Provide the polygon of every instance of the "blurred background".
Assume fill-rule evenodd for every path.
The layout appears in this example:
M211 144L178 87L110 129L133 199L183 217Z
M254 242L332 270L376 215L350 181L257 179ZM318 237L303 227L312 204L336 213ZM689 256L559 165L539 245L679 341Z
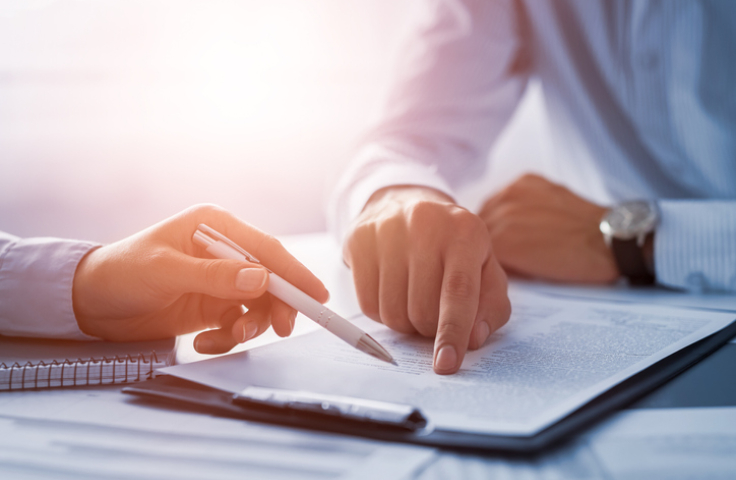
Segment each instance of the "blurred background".
M358 138L377 119L400 49L428 8L421 0L56 0L0 0L0 229L22 236L62 236L109 242L127 236L193 204L203 202L217 203L274 235L324 231L326 201ZM511 127L492 154L500 159L489 174L497 186L525 170L543 170L547 143L540 90L533 84ZM469 204L488 192L488 184L469 187L466 193Z

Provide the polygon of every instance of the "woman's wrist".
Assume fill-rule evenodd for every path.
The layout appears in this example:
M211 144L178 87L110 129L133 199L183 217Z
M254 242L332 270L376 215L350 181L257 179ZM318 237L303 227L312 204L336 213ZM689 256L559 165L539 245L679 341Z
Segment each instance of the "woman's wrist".
M96 248L91 250L80 260L75 271L72 290L72 300L74 313L79 327L85 334L95 336L100 336L90 324L90 319L92 316L94 300L96 296L95 291L95 282L93 273L96 258L99 254L100 249Z

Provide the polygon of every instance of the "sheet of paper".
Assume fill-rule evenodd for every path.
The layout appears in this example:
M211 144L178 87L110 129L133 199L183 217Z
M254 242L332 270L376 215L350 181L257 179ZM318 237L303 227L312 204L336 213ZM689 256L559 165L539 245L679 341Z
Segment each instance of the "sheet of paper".
M396 445L278 427L140 404L134 398L120 393L118 388L14 392L0 394L0 478L76 479L80 478L183 479L327 479L408 479L434 457L435 450L405 445Z
M633 302L669 306L728 311L736 313L736 295L729 292L713 292L699 293L674 290L656 286L646 287L630 287L623 283L611 286L585 285L570 285L542 282L513 280L510 288L522 291L532 291L549 295L594 300L621 302Z
M633 410L621 413L587 435L589 446L610 479L645 479L656 478L679 479L694 478L727 479L736 478L736 407L698 408L649 410Z
M727 311L736 313L736 296L732 293L701 293L685 292L667 289L660 287L646 287L632 288L624 284L608 286L563 285L540 282L515 280L510 283L510 288L519 292L531 291L547 295L594 300L621 302L632 302L670 306ZM736 336L729 341L736 344Z
M598 427L562 447L535 455L519 456L441 453L433 463L416 476L416 480L443 480L449 478L460 478L464 480L507 479L543 480L554 479L596 480L702 479L736 479L736 408L688 408L655 410L651 409L623 411Z
M435 461L416 476L414 480L442 480L451 479L474 480L608 480L618 480L606 475L595 456L586 443L577 442L553 449L555 450L534 455L478 455L448 452L441 452ZM648 479L657 479L661 477L652 476Z
M358 322L393 354L399 366L386 364L357 351L323 330L291 340L220 358L162 369L167 373L235 393L251 385L349 396L409 404L419 407L437 427L471 432L519 435L532 435L629 377L682 348L728 325L736 316L730 313L629 304L615 304L564 299L527 293L512 298L514 312L509 323L493 335L482 349L468 354L459 373L451 376L437 376L431 370L433 345L430 339L396 333L365 318Z

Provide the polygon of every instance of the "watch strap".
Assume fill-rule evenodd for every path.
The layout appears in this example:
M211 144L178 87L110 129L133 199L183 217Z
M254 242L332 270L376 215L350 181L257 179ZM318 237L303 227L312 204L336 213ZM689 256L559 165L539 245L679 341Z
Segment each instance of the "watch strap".
M636 238L625 240L611 238L611 249L620 273L626 277L631 285L651 285L655 283L655 277L647 267L642 248L638 243Z

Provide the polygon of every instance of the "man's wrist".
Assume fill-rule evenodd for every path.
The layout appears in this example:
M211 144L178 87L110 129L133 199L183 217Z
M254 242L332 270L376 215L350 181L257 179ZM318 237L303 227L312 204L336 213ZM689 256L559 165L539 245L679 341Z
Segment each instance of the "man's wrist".
M609 209L602 219L600 225L600 230L613 253L619 272L626 277L631 285L649 285L655 282L653 259L653 235L659 220L659 211L657 205L651 201L641 200L622 202Z

